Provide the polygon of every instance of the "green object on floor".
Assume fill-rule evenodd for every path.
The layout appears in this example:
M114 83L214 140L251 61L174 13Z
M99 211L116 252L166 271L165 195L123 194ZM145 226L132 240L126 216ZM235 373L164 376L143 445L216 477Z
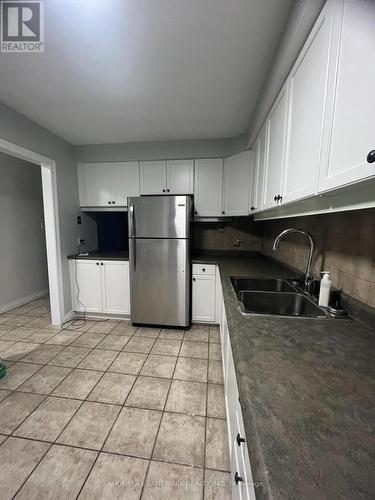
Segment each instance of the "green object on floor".
M6 368L5 364L2 363L0 359L0 379L4 377L5 377L6 373Z

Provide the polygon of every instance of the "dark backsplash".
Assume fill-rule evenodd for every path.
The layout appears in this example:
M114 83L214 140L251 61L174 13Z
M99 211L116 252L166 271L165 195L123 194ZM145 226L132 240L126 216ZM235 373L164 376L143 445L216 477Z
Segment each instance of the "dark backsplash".
M279 250L273 252L272 247L274 239L281 231L287 228L297 228L309 232L313 237L316 243L316 248L313 271L316 278L320 278L320 272L324 270L330 271L333 286L344 292L348 295L370 306L375 308L375 209L363 210L276 220L261 222L263 236L261 240L261 252L277 259L299 270L304 271L306 265L308 246L306 239L299 235L288 235L280 244Z
M256 223L254 223L252 219L248 217L238 217L231 219L224 219L219 222L194 222L193 243L194 250L225 250L248 251L259 251L261 243L259 230L262 228Z
M294 228L305 230L312 235L316 243L313 271L315 277L320 279L322 270L330 270L333 286L348 295L373 308L375 307L375 209L368 209L355 211L255 222L250 218L245 217L214 223L196 223L194 230L194 249L199 250L257 250L303 272L306 266L308 251L307 240L301 235L288 235L280 244L279 250L273 253L272 246L275 238L283 229ZM240 247L235 247L236 241L240 239Z
M97 223L98 239L98 250L105 252L106 251L116 252L119 251L128 250L128 223L127 212L95 212L93 215Z

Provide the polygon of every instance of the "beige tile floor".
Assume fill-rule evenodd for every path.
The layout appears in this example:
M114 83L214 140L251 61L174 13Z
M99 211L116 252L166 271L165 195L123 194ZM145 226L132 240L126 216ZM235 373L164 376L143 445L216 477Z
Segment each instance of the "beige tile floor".
M61 330L54 328L50 322L48 298L42 298L0 316L0 356L8 367L8 376L0 381L0 499L76 499L105 500L120 499L226 500L231 497L228 449L219 333L217 327L194 326L188 331L147 328L136 328L125 322L105 321L88 321L83 326Z

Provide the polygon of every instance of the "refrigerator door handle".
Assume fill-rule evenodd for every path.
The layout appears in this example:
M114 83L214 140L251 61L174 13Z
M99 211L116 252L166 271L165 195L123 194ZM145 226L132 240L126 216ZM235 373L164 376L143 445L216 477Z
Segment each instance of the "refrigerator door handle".
M136 268L136 240L137 239L133 238L131 239L130 239L132 247L132 259L133 269L135 272Z
M135 237L135 220L134 205L135 204L131 203L129 209L130 216L129 219L129 225L130 225L129 229L129 233L130 237Z

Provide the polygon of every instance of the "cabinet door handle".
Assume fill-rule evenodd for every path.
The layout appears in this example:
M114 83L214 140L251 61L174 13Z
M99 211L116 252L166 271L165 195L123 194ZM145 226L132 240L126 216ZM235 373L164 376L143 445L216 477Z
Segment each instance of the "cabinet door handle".
M375 150L372 150L368 153L367 158L367 162L370 163L374 163L375 161Z
M105 264L102 263L99 265L103 266Z
M275 202L278 201L278 195L277 197L275 194L274 199Z
M252 205L250 209L251 211L255 210L255 207L253 206Z
M99 262L97 262L96 265L99 266Z
M161 191L166 192L166 190L164 189Z
M167 192L170 192L170 189L167 189Z
M204 268L202 268L202 271L205 272L207 270Z
M112 204L115 204L115 201L112 201Z
M242 482L245 480L240 476L239 475L237 471L236 471L234 476L235 484L237 485L240 483L238 482Z
M108 204L111 204L111 201L108 201Z
M225 211L222 211L223 216L225 213Z
M245 439L241 437L239 433L238 432L236 439L238 446L240 446L242 445L240 444L245 442Z
M196 278L193 277L192 280L195 281L196 281Z

